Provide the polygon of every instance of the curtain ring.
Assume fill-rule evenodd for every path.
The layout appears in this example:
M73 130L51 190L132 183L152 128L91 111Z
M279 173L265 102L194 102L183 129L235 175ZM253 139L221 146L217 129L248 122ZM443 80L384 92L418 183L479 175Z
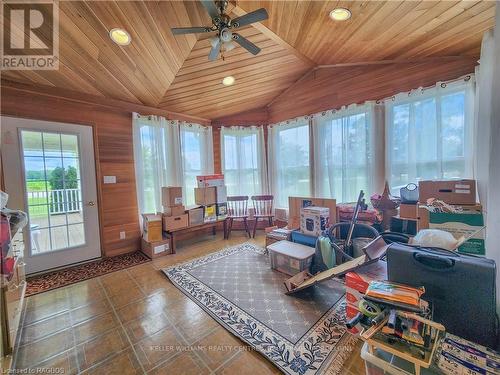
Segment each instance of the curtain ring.
M470 74L469 76L468 74L464 79L465 82L469 81L471 78Z
M443 82L443 84L442 82L440 86L442 87L440 88L446 88L447 86L447 84Z
M392 96L391 100L394 101L395 101L395 96Z

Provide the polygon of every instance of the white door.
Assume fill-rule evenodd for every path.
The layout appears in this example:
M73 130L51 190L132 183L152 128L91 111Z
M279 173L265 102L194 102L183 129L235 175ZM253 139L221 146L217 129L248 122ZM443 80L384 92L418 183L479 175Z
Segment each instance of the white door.
M9 195L8 208L20 209L28 213L29 222L24 232L26 273L34 273L96 258L101 256L99 232L95 164L92 128L88 126L25 119L1 116L1 149L6 191Z

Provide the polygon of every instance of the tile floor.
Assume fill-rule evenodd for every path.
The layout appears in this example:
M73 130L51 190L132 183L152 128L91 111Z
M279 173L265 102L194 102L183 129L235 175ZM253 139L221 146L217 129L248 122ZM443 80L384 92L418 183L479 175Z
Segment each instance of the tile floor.
M152 262L27 298L24 324L19 348L14 360L16 369L52 369L50 373L69 374L83 373L94 374L236 374L264 374L281 373L273 365L223 328L199 307L172 285L160 271L161 268L194 258L245 241L244 235L234 231L230 240L223 241L218 235L181 243L176 254L157 259ZM364 373L364 365L359 355L360 344L345 365L343 374L356 375ZM261 246L264 242L263 235L253 240Z

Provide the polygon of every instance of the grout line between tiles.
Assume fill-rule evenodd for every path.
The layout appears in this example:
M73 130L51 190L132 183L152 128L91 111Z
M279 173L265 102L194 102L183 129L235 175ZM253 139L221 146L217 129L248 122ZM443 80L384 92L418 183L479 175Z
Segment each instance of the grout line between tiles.
M144 367L130 338L127 331L121 321L117 313L114 305L108 295L106 288L104 288L100 279L97 279L98 283L100 284L104 291L106 297L110 305L116 319L117 319L124 334L129 343L138 363L141 369L143 374L146 374Z

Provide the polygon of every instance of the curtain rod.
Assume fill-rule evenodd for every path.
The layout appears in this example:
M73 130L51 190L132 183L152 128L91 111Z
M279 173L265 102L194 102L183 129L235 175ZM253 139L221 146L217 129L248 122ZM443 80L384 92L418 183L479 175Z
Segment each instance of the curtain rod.
M467 82L471 79L474 74L467 74L469 75L462 76L458 78L450 80L437 82L437 83L431 86L424 87L415 89L412 89L408 91L408 96L410 96L416 90L420 90L422 93L428 90L435 88L438 83L439 83L441 88L446 88L448 84L449 84L462 81ZM376 100L376 104L380 104L386 101L390 100L394 101L396 96L400 94L399 92L398 94Z

